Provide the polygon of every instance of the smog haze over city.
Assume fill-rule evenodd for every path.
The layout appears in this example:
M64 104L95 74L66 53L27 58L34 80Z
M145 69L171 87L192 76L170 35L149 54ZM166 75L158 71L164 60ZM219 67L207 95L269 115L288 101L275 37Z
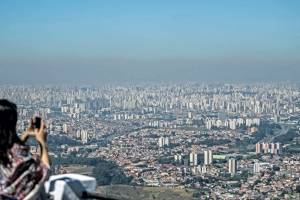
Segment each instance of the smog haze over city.
M178 81L235 82L290 81L298 81L298 75L300 71L300 22L299 1L295 0L285 1L258 1L241 1L237 0L221 1L180 1L176 0L156 1L98 1L94 0L86 1L74 0L41 2L32 0L19 2L14 1L0 1L0 82L17 84L74 83L88 84L108 82Z
M39 116L46 122L48 139L44 147L48 147L51 160L51 185L57 177L68 189L56 186L47 188L46 193L57 197L61 194L81 198L79 192L70 187L74 183L84 183L84 190L106 198L131 200L240 199L300 199L300 87L299 83L300 65L300 1L294 0L128 0L75 0L27 1L1 0L0 5L0 98L14 102L18 108L17 133L28 131L28 121L33 117ZM25 142L32 155L39 155L39 147L30 139ZM68 176L68 181L61 180L61 176ZM2 186L0 173L0 199Z

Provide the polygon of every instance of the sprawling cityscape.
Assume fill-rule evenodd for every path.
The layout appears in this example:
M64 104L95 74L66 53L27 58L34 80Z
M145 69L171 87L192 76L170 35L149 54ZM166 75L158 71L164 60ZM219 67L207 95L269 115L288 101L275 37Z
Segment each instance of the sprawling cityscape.
M113 163L121 170L125 179L112 181L107 184L126 184L136 186L190 189L192 198L201 199L299 199L300 187L300 86L292 83L223 84L206 84L205 83L165 83L89 86L56 86L4 85L0 86L0 97L9 99L17 104L19 114L18 133L24 131L28 125L28 119L35 115L43 117L47 124L49 135L49 146L54 165L53 173L57 174L81 170L81 173L96 176L95 171L96 166L90 163L75 163L81 160L103 159ZM33 154L37 151L35 144L30 144ZM102 180L97 180L100 186Z
M222 1L194 0L184 1L180 0L148 1L131 0L121 1L77 0L25 1L1 0L0 8L0 199L33 199L70 200L93 199L116 200L267 200L300 200L300 22L300 0L230 0Z

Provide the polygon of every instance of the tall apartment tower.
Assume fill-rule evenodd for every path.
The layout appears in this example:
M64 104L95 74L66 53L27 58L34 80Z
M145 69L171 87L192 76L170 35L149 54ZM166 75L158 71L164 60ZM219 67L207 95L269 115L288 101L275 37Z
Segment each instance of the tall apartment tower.
M270 151L271 154L277 154L277 148L276 150L275 145L276 144L272 143L269 145L271 146Z
M269 151L269 143L263 143L265 142L262 143L263 151L265 154L269 153L270 149Z
M169 137L165 137L164 140L164 146L169 146L170 140L169 142Z
M236 173L237 167L237 162L234 158L230 158L232 159L229 159L228 163L229 167L228 170L229 168L229 172L232 176L233 175Z
M204 165L208 165L212 164L213 160L213 155L211 150L205 150L204 153Z
M275 142L276 154L280 154L281 153L281 149L280 144L278 141L276 144Z
M280 143L264 143L266 142L258 143L260 142L256 143L256 154L266 154L270 153L271 154L275 154L275 155L280 153L281 149L280 148Z
M256 154L260 154L261 152L261 145L258 141L256 144Z
M260 163L254 163L253 170L254 173L260 173Z
M193 152L191 153L190 154L190 165L193 166L197 166L198 164L198 154Z
M160 137L158 140L158 146L161 148L165 146L169 146L170 142L169 137Z
M164 145L164 137L160 137L158 140L158 144L161 149Z
M89 139L89 135L87 130L81 130L81 140L83 144L88 143Z
M209 150L209 161L208 159L210 165L211 164L213 163L213 155L212 150Z

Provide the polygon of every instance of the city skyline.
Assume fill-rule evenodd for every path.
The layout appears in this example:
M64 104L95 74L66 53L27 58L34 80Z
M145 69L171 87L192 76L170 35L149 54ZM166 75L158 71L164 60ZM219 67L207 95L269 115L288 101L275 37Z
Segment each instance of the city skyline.
M300 153L300 87L294 84L198 84L148 84L113 86L50 86L0 85L0 96L14 102L18 107L18 120L17 133L25 130L31 117L37 115L44 119L47 124L49 150L51 156L53 173L62 175L67 173L88 174L96 179L98 188L107 188L99 194L108 193L118 199L144 199L269 199L299 199L300 189ZM31 153L36 154L39 148L33 143L28 142ZM126 189L139 188L141 192L132 191L129 195ZM114 190L121 184L120 190ZM150 193L151 198L146 198L149 194L146 188ZM109 193L109 188L114 188Z
M223 82L242 82L287 81L298 82L297 76L300 72L300 62L298 54L300 45L299 5L297 1L251 1L246 2L236 1L217 2L205 1L191 1L187 2L173 1L154 1L148 2L128 1L124 2L118 1L113 2L93 1L86 2L80 1L23 2L3 1L0 7L0 24L1 28L0 37L0 84L74 84L92 84L106 82L188 81Z

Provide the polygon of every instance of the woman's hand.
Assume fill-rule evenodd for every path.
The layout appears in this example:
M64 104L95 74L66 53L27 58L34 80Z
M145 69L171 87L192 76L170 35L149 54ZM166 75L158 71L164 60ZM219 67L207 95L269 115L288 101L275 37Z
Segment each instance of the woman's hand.
M41 160L46 166L50 167L51 163L49 158L48 151L47 142L46 144L47 139L46 126L44 121L42 119L41 121L41 125L39 129L35 128L34 130L34 134L36 139L39 144L40 148L40 152Z
M26 142L29 137L35 137L34 126L33 118L31 118L29 122L29 125L27 129L22 133L20 137L21 141Z
M46 144L47 139L46 126L44 121L42 120L41 119L41 124L39 129L34 127L34 122L33 117L30 121L29 127L28 128L20 137L23 142L25 142L29 136L34 136L37 141L40 147L40 154L41 160L46 166L50 167L50 162L48 153L47 142Z
M41 125L40 129L34 129L34 135L37 141L41 144L45 144L47 140L46 126L44 121L42 119L41 121Z

